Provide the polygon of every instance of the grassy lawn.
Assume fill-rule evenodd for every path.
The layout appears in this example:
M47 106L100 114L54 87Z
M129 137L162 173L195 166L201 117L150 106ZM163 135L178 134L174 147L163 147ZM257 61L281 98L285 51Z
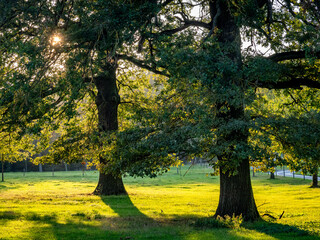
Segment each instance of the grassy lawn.
M260 213L279 217L284 210L284 216L279 220L273 220L266 215L262 222L240 224L239 219L223 222L231 227L227 228L211 218L218 204L219 190L219 178L205 175L211 170L200 166L194 166L185 177L180 176L175 169L164 175L155 179L125 177L124 180L129 196L120 196L100 197L91 195L97 182L99 172L89 171L82 177L82 172L57 172L52 177L50 172L38 173L27 173L25 177L20 173L6 173L6 182L0 184L0 239L107 239L214 239L259 239L263 240L274 239L320 239L320 189L309 189L310 181L306 180L279 177L275 180L268 180L268 175L260 173L252 180L256 202ZM187 165L182 170L182 175L187 171Z

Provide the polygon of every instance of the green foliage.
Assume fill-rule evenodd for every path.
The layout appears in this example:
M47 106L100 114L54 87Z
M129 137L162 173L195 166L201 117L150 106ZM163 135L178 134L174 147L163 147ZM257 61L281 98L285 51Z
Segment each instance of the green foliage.
M6 161L9 162L21 161L26 159L30 157L34 151L34 146L32 143L32 139L28 136L21 137L15 132L0 132L0 140L1 138L0 147L0 160Z
M194 1L199 9L199 15L193 16L194 4L177 1L124 1L94 1L88 2L16 1L15 7L2 1L0 25L0 113L0 132L16 127L18 135L40 136L37 153L47 149L49 154L35 161L57 162L63 160L71 162L89 160L105 171L127 173L134 176L155 176L178 164L180 160L197 156L205 158L217 169L222 166L224 172L235 173L240 161L249 159L253 165L271 169L278 164L285 164L279 157L274 162L275 152L281 153L297 162L317 161L318 133L319 90L292 85L292 80L308 79L318 84L319 64L317 60L319 47L319 5L314 1L285 1L283 5L275 2L246 0L236 1ZM107 73L106 65L118 64L117 85L121 99L119 110L119 132L100 133L98 126L97 111L94 100L97 94L94 78ZM282 61L274 61L253 48L256 44L271 48L272 53L305 51L305 56L298 59L287 58ZM120 60L134 58L133 63L166 76L160 77L141 71L127 61ZM241 39L251 41L252 46L241 50ZM61 42L53 44L53 35L61 36ZM285 88L271 93L261 88ZM108 160L103 165L98 162L101 158ZM228 29L227 20L235 29ZM52 142L52 130L57 134Z

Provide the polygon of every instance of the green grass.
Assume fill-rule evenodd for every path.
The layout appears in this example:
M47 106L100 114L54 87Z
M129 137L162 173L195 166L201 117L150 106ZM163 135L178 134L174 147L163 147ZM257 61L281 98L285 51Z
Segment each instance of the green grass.
M256 202L260 213L278 217L285 210L283 217L279 220L273 220L266 216L263 221L255 223L241 223L241 219L230 219L223 222L212 219L218 203L219 191L219 178L206 175L211 169L196 166L191 169L185 177L181 177L174 169L168 173L155 179L126 177L124 180L129 196L114 196L102 197L91 195L97 182L98 173L93 171L87 172L83 178L81 172L57 172L52 177L50 172L40 173L27 173L25 177L20 173L6 173L6 182L0 184L0 239L85 239L177 239L181 240L202 239L259 239L263 240L290 239L320 239L320 189L309 189L310 181L301 179L281 178L274 180L268 180L268 175L259 173L252 180ZM182 168L182 174L187 170L186 166Z

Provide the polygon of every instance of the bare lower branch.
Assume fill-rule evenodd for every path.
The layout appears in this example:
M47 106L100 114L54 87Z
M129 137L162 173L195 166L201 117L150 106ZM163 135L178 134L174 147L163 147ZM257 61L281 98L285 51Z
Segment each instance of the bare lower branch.
M188 28L189 27L193 26L196 27L202 27L210 30L211 29L210 24L204 22L193 20L186 20L185 22L184 20L184 25L181 26L173 29L167 30L165 30L157 34L153 34L156 35L169 35L169 36L179 32Z
M141 68L148 70L156 74L157 74L169 77L169 74L168 74L163 71L158 70L154 67L148 65L143 61L135 58L131 56L123 55L117 55L118 59L125 60L126 60Z
M320 82L307 78L291 78L291 79L287 81L275 82L260 82L256 83L258 87L270 89L290 89L288 88L295 89L302 89L302 86L306 86L312 88L320 89Z
M277 53L270 56L267 58L275 62L277 62L289 60L301 59L306 58L306 51L291 51L287 52ZM320 51L316 51L318 52L311 53L309 53L313 55L311 56L314 56L318 58L320 58Z

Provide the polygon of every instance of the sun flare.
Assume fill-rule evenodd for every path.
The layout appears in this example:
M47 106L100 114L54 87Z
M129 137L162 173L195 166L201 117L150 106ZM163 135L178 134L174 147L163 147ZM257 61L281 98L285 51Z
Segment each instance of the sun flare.
M53 46L58 44L61 43L62 39L60 36L56 35L53 36L51 41Z

